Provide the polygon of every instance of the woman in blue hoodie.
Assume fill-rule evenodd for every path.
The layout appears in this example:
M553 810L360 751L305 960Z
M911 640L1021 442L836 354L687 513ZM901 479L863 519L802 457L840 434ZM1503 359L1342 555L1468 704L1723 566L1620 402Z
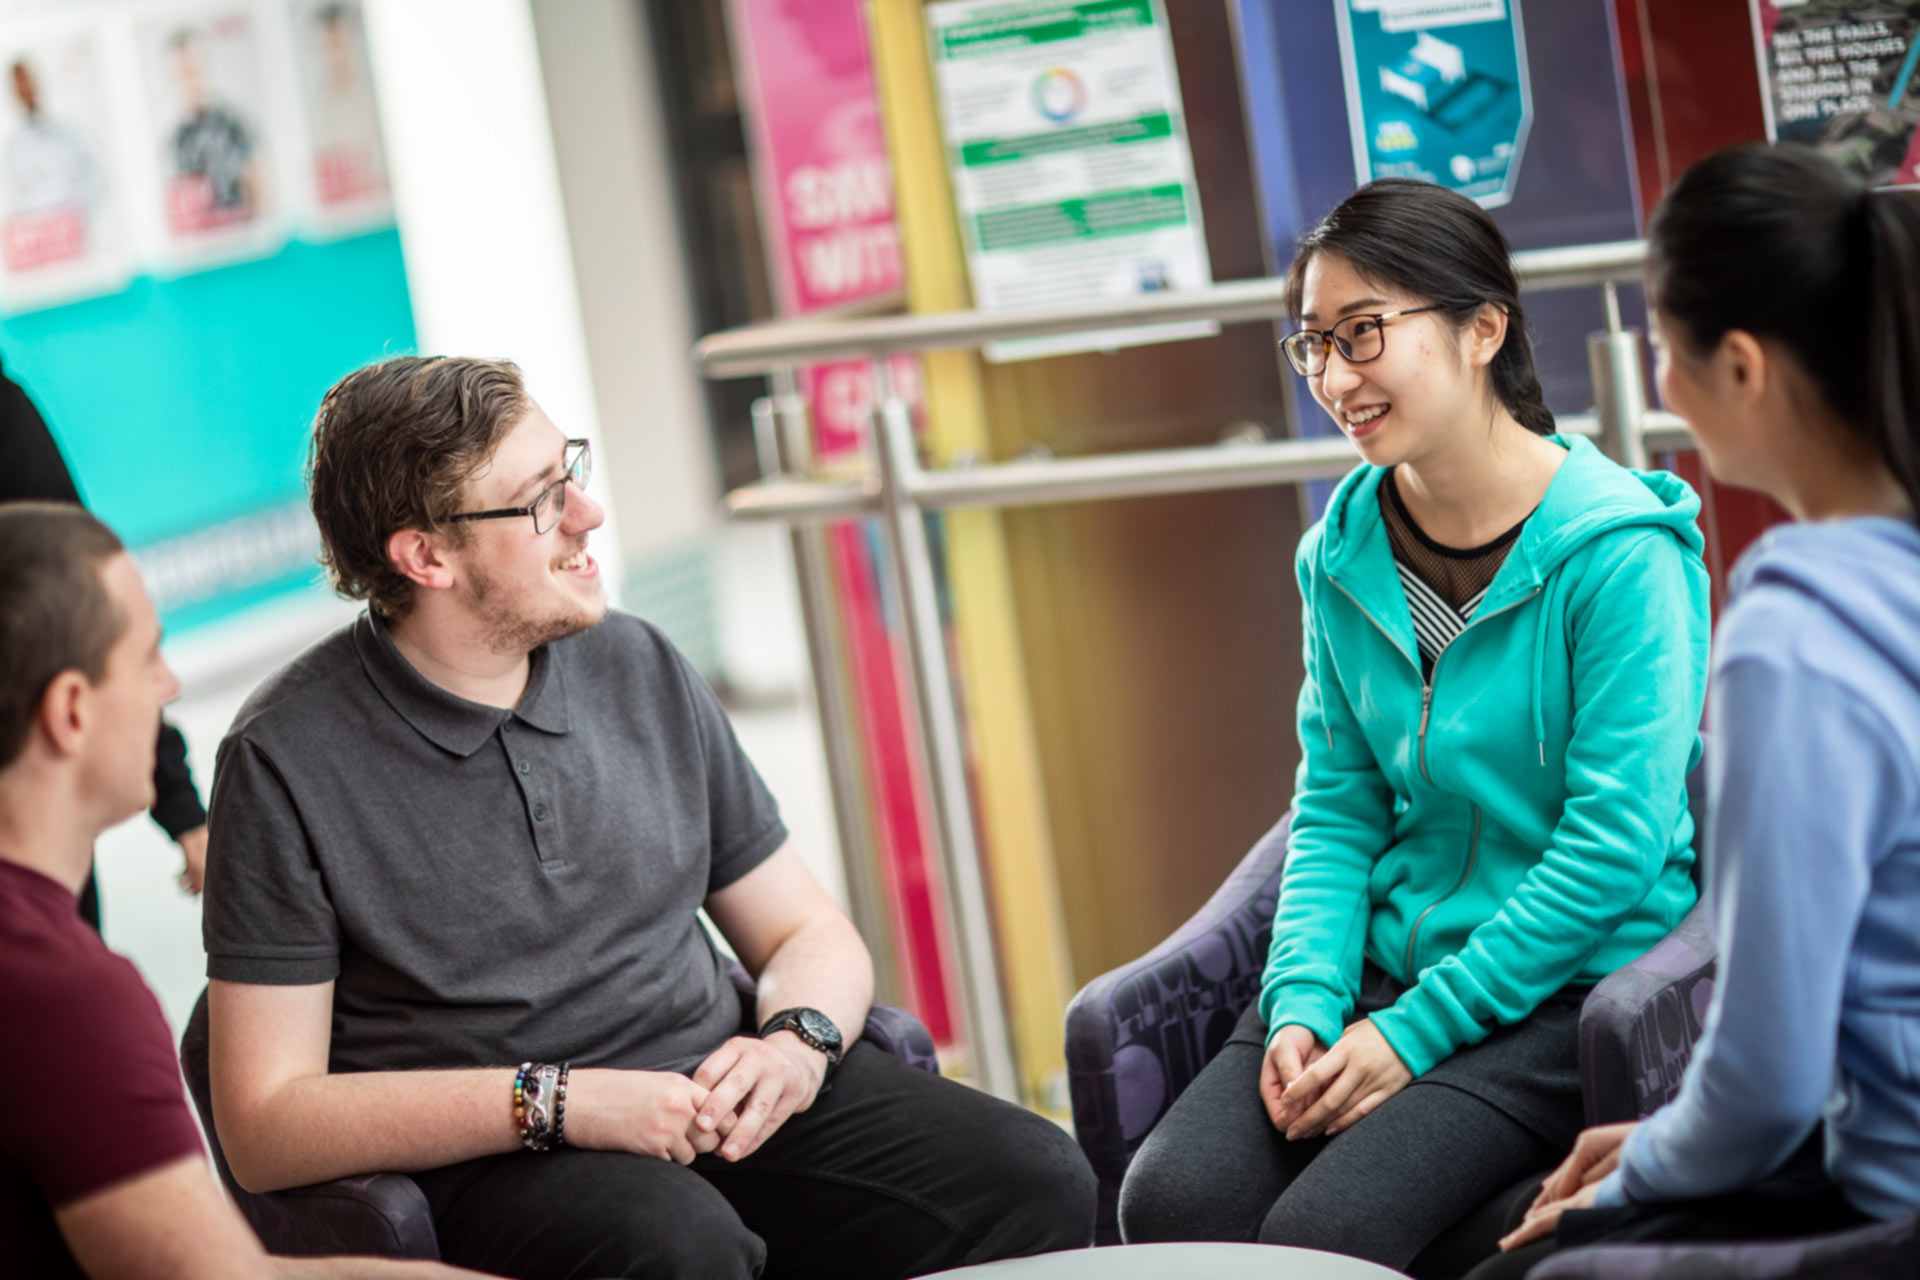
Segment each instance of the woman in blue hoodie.
M1746 146L1715 154L1688 171L1666 198L1650 226L1649 291L1659 334L1660 395L1687 422L1716 478L1769 493L1800 522L1770 532L1737 566L1714 660L1706 881L1718 948L1717 980L1704 1029L1676 1099L1643 1123L1590 1130L1548 1184L1488 1274L1519 1274L1557 1245L1598 1241L1740 1239L1816 1232L1920 1210L1920 612L1920 196L1866 190L1823 157L1799 148Z
M1695 495L1676 476L1625 471L1580 438L1555 436L1535 376L1507 244L1474 203L1434 185L1384 179L1357 191L1305 238L1290 270L1290 307L1303 326L1282 343L1289 361L1363 456L1298 549L1307 667L1297 713L1303 759L1295 782L1290 847L1262 989L1225 1048L1170 1110L1136 1156L1120 1195L1125 1239L1246 1239L1334 1250L1402 1268L1454 1221L1569 1149L1582 1121L1576 1038L1580 1003L1593 983L1658 942L1695 903L1685 779L1697 756L1710 624Z

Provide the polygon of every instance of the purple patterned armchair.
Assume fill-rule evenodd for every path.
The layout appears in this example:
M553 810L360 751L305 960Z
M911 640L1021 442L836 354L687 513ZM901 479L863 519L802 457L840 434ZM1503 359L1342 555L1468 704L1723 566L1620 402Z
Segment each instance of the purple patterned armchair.
M1075 1136L1100 1180L1096 1243L1118 1243L1117 1198L1126 1167L1150 1130L1227 1039L1237 1018L1258 993L1291 826L1290 813L1265 835L1193 917L1148 954L1089 983L1071 1002L1066 1017L1066 1054ZM1663 942L1595 987L1583 1009L1579 1036L1587 1122L1606 1123L1646 1116L1675 1095L1712 992L1714 949L1703 906L1697 906ZM1702 816L1701 769L1687 780L1697 827Z
M439 1247L425 1195L411 1178L394 1172L363 1175L260 1195L246 1191L234 1180L215 1131L209 1073L207 996L203 991L184 1031L180 1048L182 1068L221 1180L267 1249L274 1255L305 1256L346 1254L438 1260ZM871 1008L862 1038L911 1065L938 1073L932 1036L913 1015L896 1007L878 1006ZM753 980L737 965L730 965L730 977L744 997L753 994Z
M1555 1253L1528 1272L1528 1280L1718 1280L1724 1277L1761 1280L1912 1280L1920 1271L1920 1214L1808 1238L1733 1244L1717 1243L1598 1245Z

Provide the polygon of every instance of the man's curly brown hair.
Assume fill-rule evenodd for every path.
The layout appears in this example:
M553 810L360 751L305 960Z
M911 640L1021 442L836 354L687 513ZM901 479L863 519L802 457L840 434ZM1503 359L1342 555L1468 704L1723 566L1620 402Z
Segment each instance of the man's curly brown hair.
M339 595L366 601L385 618L402 618L412 609L414 585L390 560L386 547L393 533L410 528L464 538L465 525L446 523L461 505L466 482L483 466L503 437L524 418L531 404L519 368L510 361L443 357L396 357L366 367L345 376L326 393L315 418L306 474L322 544L321 558Z

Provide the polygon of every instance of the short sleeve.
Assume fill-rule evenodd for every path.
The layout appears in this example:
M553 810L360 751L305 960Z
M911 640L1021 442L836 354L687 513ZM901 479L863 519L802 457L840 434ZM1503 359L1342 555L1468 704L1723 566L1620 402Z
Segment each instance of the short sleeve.
M203 930L210 979L272 985L312 985L333 980L339 974L340 926L294 800L270 758L244 736L234 735L222 745L217 758L209 821L209 842Z
M711 848L708 893L717 892L738 880L778 850L789 837L774 797L739 743L729 719L708 684L675 649L675 661L692 707L703 759Z
M6 996L0 1003L6 1014L9 1059L18 1065L36 1064L57 1074L59 1105L35 1105L25 1097L16 1098L0 1131L0 1146L10 1163L25 1171L54 1209L203 1151L189 1110L169 1031L156 1000L127 961L103 954L99 962Z

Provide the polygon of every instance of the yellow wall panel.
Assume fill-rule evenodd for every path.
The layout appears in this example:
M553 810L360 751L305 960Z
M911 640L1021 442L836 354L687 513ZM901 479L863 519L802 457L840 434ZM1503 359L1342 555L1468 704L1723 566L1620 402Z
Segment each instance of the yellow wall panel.
M1015 1047L1028 1099L1054 1110L1065 1110L1063 1018L1073 985L1037 742L1035 738L1002 517L990 509L949 512L945 518L948 579L954 602L963 706L972 754L981 829ZM870 12L876 65L894 169L910 309L921 312L961 309L972 305L964 255L951 200L919 0L874 0ZM961 454L984 458L991 454L979 358L970 351L931 352L925 361L928 446L932 466L946 466Z

